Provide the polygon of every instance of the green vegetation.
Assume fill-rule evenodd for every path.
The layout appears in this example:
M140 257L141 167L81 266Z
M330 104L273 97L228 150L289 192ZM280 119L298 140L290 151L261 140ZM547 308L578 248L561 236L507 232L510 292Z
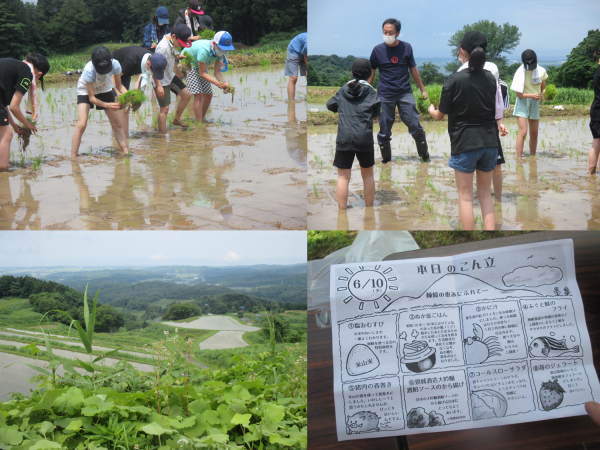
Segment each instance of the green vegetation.
M566 62L556 69L548 72L549 77L547 83L554 83L559 87L567 87L583 89L591 89L592 87L594 73L598 65L598 60L593 60L592 56L593 52L600 49L600 29L588 31L588 35L574 48L568 56Z
M430 101L435 107L437 109L439 105L441 99L442 87L444 87L440 84L434 84L426 87L426 90Z
M201 315L201 311L200 307L194 304L184 303L177 303L170 306L167 311L163 316L163 320L179 320Z
M147 98L143 91L139 90L132 89L123 94L118 97L118 100L121 106L121 109L131 110L134 112L138 110L143 102L147 100Z
M421 249L430 248L463 243L510 236L527 233L529 231L411 231L409 232ZM357 235L357 231L308 231L308 260L321 259L335 251L352 244Z
M132 42L137 45L141 44L143 28L150 22L158 6L166 6L170 12L171 27L179 15L179 11L186 5L179 0L170 0L146 2L138 0L104 0L100 2L88 0L47 0L36 2L23 2L19 0L5 0L0 7L0 21L3 31L0 35L0 57L22 58L29 51L52 55L75 52L82 48L104 42ZM307 27L306 1L291 3L279 0L255 4L251 2L236 1L223 4L213 0L205 0L202 4L212 17L216 31L225 27L232 33L234 40L248 46L258 44L270 31L273 35L299 33Z
M546 86L545 93L545 99L551 101L557 96L558 92L556 86L553 84L549 84Z
M307 448L306 347L298 345L283 348L275 343L276 332L284 336L285 320L278 316L272 318L270 349L259 352L254 346L248 351L227 356L227 365L221 361L223 355L216 352L210 355L216 365L229 366L222 370L209 371L199 369L192 360L194 339L164 330L165 337L152 346L153 369L151 373L138 372L124 360L110 369L96 364L117 350L102 354L91 360L97 308L97 292L90 315L85 291L84 295L85 331L77 320L72 321L90 358L89 364L78 359L78 365L87 371L84 375L78 373L70 361L54 356L49 339L45 334L45 352L33 344L23 348L49 362L46 368L25 364L42 374L37 377L39 384L30 397L14 393L11 401L0 404L0 435L0 445L15 449L42 448L78 449L157 448L227 448L253 447L269 449ZM0 350L19 353L15 346L0 346ZM65 377L59 377L56 370L62 364L65 370ZM19 304L13 301L7 306Z
M508 53L518 46L522 34L517 26L506 23L499 25L492 21L482 20L471 24L465 25L462 29L455 32L448 41L448 46L450 46L452 55L456 60L450 63L446 64L445 69L450 73L454 73L462 64L458 59L460 43L465 34L469 31L478 31L485 35L488 41L486 60L496 64L499 70L501 79L505 80L512 78L516 69L520 64L509 66L507 59L502 53Z
M199 34L200 35L202 39L209 40L213 39L216 33L214 30L203 29Z

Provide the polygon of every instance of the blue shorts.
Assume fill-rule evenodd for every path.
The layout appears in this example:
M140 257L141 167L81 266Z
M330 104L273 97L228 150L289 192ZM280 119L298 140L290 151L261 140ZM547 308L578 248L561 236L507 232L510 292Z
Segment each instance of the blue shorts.
M470 151L451 156L448 162L448 166L462 173L474 173L476 169L485 172L492 172L497 166L498 148L484 148L482 149Z

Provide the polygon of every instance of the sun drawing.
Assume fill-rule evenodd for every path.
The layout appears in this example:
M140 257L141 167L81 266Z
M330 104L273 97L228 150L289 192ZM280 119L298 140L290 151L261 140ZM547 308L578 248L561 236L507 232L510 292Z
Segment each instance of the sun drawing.
M351 268L346 268L347 276L339 276L337 291L348 291L349 295L343 301L347 304L353 300L359 301L359 310L363 310L364 302L371 302L376 310L380 308L379 300L383 298L387 302L392 300L387 294L388 290L393 291L398 291L398 286L389 283L397 281L396 276L391 276L392 268L390 267L383 269L378 265L373 269L365 269L364 266L359 266L359 270L355 272Z

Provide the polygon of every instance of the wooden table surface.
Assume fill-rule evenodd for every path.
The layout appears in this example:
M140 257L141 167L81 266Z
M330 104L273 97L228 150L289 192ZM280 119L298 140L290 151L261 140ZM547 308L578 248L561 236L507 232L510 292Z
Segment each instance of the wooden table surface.
M430 450L434 449L455 450L557 449L600 449L600 428L587 416L574 417L468 430L432 433L408 436L409 450ZM333 391L332 328L320 328L317 324L314 310L308 312L308 449L349 450L369 449L394 450L398 448L396 438L379 438L337 442ZM586 322L590 335L595 368L600 366L600 232L560 232L539 232L503 238L400 253L388 256L385 260L395 260L450 255L505 246L569 238L573 239L577 280L583 300Z

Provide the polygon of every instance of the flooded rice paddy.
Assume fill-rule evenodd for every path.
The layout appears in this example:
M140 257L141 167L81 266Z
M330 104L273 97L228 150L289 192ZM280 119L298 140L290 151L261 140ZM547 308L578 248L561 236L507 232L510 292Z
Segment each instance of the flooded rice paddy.
M396 124L393 131L392 147L393 161L385 165L381 164L381 156L376 145L376 164L374 169L376 184L375 204L373 208L364 208L363 186L358 161L353 166L347 211L338 211L336 197L337 170L332 164L335 151L336 127L309 127L308 222L309 229L458 229L458 197L453 170L446 165L451 152L446 122L425 122L423 125L427 134L431 163L420 163L413 141L404 125ZM495 200L496 229L519 229L540 230L563 229L600 229L600 176L588 176L588 154L592 139L589 130L589 118L548 118L540 121L537 155L530 157L527 138L523 159L517 162L515 145L517 132L516 119L505 120L509 133L502 141L506 162L503 166L504 180L501 201ZM483 229L479 205L475 197L476 227Z
M236 88L235 98L215 88L213 100L204 124L193 125L192 100L182 118L190 128L169 127L176 106L174 97L170 108L167 134L156 133L157 103L147 100L138 112L129 116L131 156L127 158L120 153L105 114L93 110L77 158L70 158L71 138L77 120L75 83L50 86L40 92L41 116L37 123L38 134L32 137L28 150L22 154L15 134L11 147L11 165L8 173L0 173L0 229L306 229L306 164L307 160L306 103L286 103L287 78L283 77L283 64L266 68L260 67L233 69L224 74L226 81ZM305 93L306 78L300 78L297 90Z

